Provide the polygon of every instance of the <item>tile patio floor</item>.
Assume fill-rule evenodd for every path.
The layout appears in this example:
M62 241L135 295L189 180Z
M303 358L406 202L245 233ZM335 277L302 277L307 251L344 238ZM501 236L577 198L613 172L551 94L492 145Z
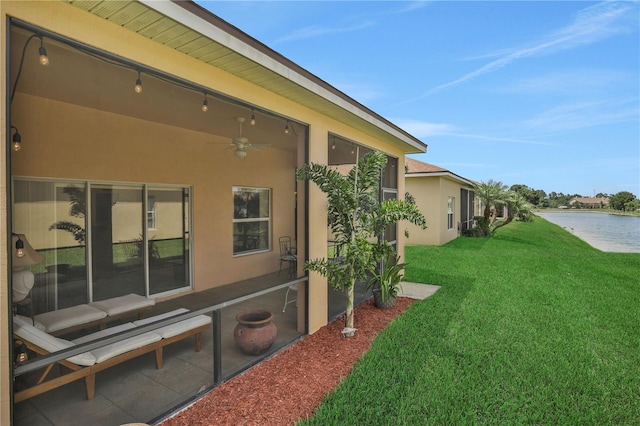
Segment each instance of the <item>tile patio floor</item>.
M195 352L195 340L191 338L177 342L164 348L164 364L162 369L156 371L153 353L146 354L105 370L96 376L96 394L93 400L87 401L83 379L14 405L14 426L115 425L137 422L147 423L159 418L213 385L213 327L203 334L203 347L201 352ZM285 313L282 312L286 289L285 288L221 309L222 365L223 378L227 378L258 361L260 357L245 355L236 347L233 337L233 330L236 324L235 316L240 311L258 308L266 309L273 313L278 332L275 343L264 357L293 342L303 334L297 331L297 307L295 303L289 304ZM279 276L263 277L260 283L247 282L211 291L198 293L156 304L150 316L182 307L197 310L259 290L256 286L268 287L284 282Z

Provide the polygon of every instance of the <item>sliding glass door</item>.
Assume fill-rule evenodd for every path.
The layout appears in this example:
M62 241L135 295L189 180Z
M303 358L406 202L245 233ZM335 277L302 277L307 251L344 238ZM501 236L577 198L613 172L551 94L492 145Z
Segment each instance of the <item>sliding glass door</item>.
M91 184L91 226L90 230L92 301L98 301L133 293L145 295L145 264L144 237L142 229L143 213L143 186L123 186L103 184Z
M190 215L189 206L189 191L185 188L158 188L150 187L147 193L147 215L146 219L147 227L149 270L149 292L153 295L174 291L189 286L190 269L189 254L189 219Z
M13 204L14 212L13 232L24 234L33 247L46 258L41 264L30 266L36 277L36 285L33 291L35 309L38 313L133 293L148 296L177 292L191 287L190 226L190 189L186 187L153 185L54 181L41 179L14 178Z

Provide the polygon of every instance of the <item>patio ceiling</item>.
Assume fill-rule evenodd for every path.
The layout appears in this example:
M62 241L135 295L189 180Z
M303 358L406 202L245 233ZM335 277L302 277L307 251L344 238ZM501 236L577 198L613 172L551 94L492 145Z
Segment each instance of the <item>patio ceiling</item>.
M204 98L203 92L142 72L143 93L137 94L133 89L138 75L135 69L97 55L88 53L64 43L45 36L44 42L50 62L49 66L43 67L37 63L39 43L38 39L31 41L25 53L25 59L16 88L16 92L117 114L209 134L212 144L219 144L221 151L231 147L232 138L239 135L239 124L235 118L242 115L246 120L241 133L253 143L266 143L272 145L268 149L296 150L298 141L293 132L288 135L284 134L285 118L255 110L257 123L252 127L249 122L252 112L250 106L240 103L221 100L212 96L207 97L209 109L206 113L201 110ZM13 26L11 38L11 62L12 88L17 77L23 47L32 33L26 29ZM299 135L305 131L300 124L292 124ZM189 143L186 139L175 143Z
M167 1L119 1L67 0L70 4L138 34L258 85L316 111L380 139L389 141L409 153L425 152L427 146L422 142L284 57L190 1L171 2Z

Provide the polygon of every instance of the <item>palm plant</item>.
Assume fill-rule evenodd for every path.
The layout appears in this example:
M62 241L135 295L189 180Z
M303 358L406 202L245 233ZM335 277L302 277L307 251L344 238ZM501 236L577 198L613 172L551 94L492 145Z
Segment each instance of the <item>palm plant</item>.
M405 220L426 229L425 218L415 205L402 200L393 199L380 201L379 194L380 178L386 164L386 157L383 153L375 151L365 154L345 177L326 165L310 163L297 170L296 177L300 180L308 180L314 183L328 196L328 222L337 245L341 246L343 255L339 263L325 258L313 259L305 263L305 269L316 272L326 277L331 287L347 292L347 303L345 327L342 334L348 337L354 335L354 288L356 281L364 280L373 273L380 260L389 255L390 245L378 241L378 236L382 235L384 228L401 220Z
M377 307L390 307L394 305L398 293L401 289L401 283L404 276L402 272L408 264L400 263L400 257L389 254L380 267L380 271L375 273L371 279L367 282L367 289L373 290L374 294L374 300Z
M488 225L490 225L495 221L496 217L497 208L505 204L508 187L501 182L490 179L489 181L480 183L480 184L474 186L473 190L476 197L480 199L484 206L483 216ZM494 213L492 215L492 208Z
M504 201L508 211L507 219L492 227L491 232L494 233L499 228L508 224L517 218L522 221L530 221L533 215L533 207L521 194L511 191L510 191L504 196Z
M483 220L482 227L485 235L493 234L497 229L510 223L516 218L523 220L529 220L533 214L533 207L521 194L507 189L508 187L501 182L490 180L487 182L482 182L474 187L474 194L480 199L484 206L483 216L479 221ZM508 211L506 219L496 223L497 215L497 209L505 205Z

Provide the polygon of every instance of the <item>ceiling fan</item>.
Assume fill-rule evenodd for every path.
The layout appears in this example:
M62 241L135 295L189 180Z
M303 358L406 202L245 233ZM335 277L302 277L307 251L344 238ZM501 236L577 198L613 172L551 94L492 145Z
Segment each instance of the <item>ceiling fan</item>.
M253 144L249 142L248 138L242 136L242 125L245 121L245 117L239 116L235 118L239 125L239 136L233 138L231 145L228 147L235 147L234 155L239 158L245 158L247 154L246 148L251 149L256 151L260 151L262 146L269 146L272 144Z

